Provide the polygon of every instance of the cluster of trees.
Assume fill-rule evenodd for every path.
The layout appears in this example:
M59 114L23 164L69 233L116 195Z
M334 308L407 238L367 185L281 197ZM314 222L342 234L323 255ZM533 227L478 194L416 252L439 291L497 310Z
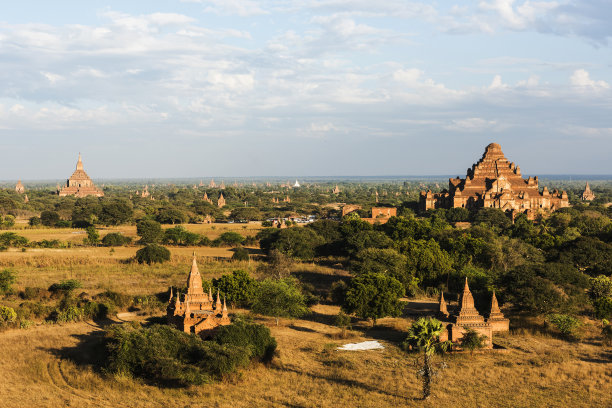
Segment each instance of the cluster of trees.
M349 215L340 221L319 220L303 228L264 229L258 235L262 249L269 251L277 250L293 258L304 260L323 259L330 256L347 260L354 277L348 285L335 288L336 297L346 311L365 318L397 314L395 300L402 295L412 295L424 290L460 292L463 279L468 277L478 305L485 306L493 290L497 290L500 301L510 303L517 312L535 314L574 313L589 303L588 291L594 312L601 318L609 317L609 295L602 295L601 283L612 275L612 223L610 209L592 205L563 209L535 223L520 215L513 221L499 209L483 209L467 216L471 223L463 229L453 227L450 220L464 219L465 209L431 211L419 218L410 215L391 218L385 225L372 225ZM372 304L382 301L381 290L387 294L385 304Z

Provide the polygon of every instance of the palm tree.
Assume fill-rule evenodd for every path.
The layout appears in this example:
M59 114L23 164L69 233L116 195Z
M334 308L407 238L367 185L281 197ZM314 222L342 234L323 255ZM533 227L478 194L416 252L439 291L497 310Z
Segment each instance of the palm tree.
M437 352L443 353L453 344L449 341L441 342L439 338L444 330L444 326L442 322L433 318L420 318L412 324L408 332L404 345L413 349L417 349L423 353L423 365L417 372L417 376L421 377L423 382L423 399L427 399L431 393L431 385L433 378L437 373L436 367L432 362L433 355ZM440 368L446 367L443 362Z

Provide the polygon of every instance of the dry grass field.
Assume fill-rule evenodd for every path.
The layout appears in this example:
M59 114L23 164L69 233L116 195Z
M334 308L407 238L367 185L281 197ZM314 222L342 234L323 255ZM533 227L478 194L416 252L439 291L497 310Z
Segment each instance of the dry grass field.
M402 406L431 407L444 406L467 407L609 407L612 387L610 352L595 342L570 343L545 336L509 334L498 339L508 348L506 353L458 354L445 357L448 367L438 379L434 387L434 396L426 402L419 399L420 385L414 374L414 356L404 353L396 345L408 323L407 319L382 319L375 329L359 326L353 331L355 337L345 340L337 340L338 329L325 324L339 310L330 306L315 306L313 318L308 320L282 320L279 327L274 326L272 319L261 320L270 327L279 344L279 356L270 367L260 365L254 366L223 382L184 389L157 388L132 379L108 376L93 365L103 326L90 322L43 326L0 333L0 348L3 352L0 361L0 393L3 407L233 407L393 407ZM351 352L334 350L339 344L378 338L385 346L384 350Z
M609 407L612 389L612 349L602 347L594 321L587 326L581 342L566 342L547 335L520 329L494 339L496 343L504 347L502 351L470 355L457 352L444 358L448 365L434 385L434 396L428 401L420 400L420 384L415 375L415 356L402 351L398 346L413 317L381 319L374 329L363 323L355 323L350 339L339 339L339 330L330 324L339 310L336 306L316 305L311 316L300 320L282 320L277 328L272 319L259 319L270 327L278 342L278 356L271 366L255 365L222 382L184 389L160 388L129 378L119 378L105 374L95 362L100 355L98 347L105 325L121 323L117 317L105 322L85 322L65 324L39 324L30 328L0 332L0 406L4 408L23 407L271 407L392 407L403 406L426 407ZM25 252L13 250L0 253L0 268L9 267L18 273L16 290L31 286L44 288L63 279L79 279L89 295L108 289L130 294L152 294L167 290L168 286L184 285L194 249L204 279L209 279L239 268L255 273L257 261L231 262L218 258L231 257L231 251L223 248L207 248L169 247L173 258L166 264L149 266L126 262L136 252L137 247L107 248L76 247L68 249L29 249ZM309 264L298 264L294 271L323 286L342 271ZM336 351L338 345L365 340L380 340L386 349L367 351ZM211 237L225 231L209 226L196 226ZM406 309L435 308L435 304L411 302ZM246 233L255 233L258 227L249 225ZM19 234L35 233L39 230L20 230ZM222 227L241 229L244 225L230 225ZM61 230L63 241L69 231Z

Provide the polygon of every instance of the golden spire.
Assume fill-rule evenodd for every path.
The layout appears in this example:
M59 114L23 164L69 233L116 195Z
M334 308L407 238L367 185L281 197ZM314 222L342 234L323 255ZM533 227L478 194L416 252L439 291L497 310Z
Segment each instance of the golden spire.
M76 170L83 170L83 165L81 155L81 154L79 151L78 159L76 167Z

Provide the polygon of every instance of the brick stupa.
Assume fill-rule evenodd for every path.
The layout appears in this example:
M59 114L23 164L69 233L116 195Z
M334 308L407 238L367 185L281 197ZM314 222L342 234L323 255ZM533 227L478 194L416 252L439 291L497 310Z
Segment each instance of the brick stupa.
M93 182L84 170L80 152L79 154L76 169L63 187L58 192L59 196L68 196L70 195L78 197L84 197L94 195L92 196L100 197L104 196L104 192L96 187Z

